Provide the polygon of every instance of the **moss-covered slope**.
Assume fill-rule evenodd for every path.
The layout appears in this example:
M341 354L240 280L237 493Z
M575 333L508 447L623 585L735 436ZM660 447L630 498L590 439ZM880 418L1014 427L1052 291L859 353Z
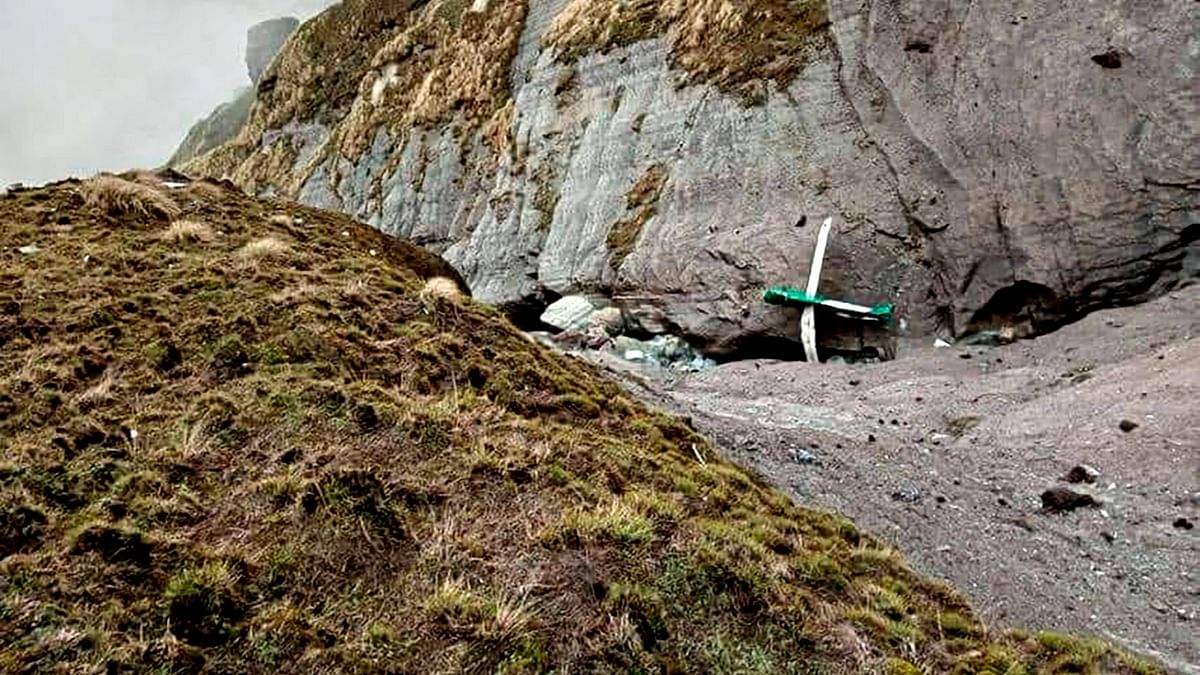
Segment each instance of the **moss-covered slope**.
M252 198L213 182L164 185L162 176L132 175L15 192L0 202L0 672L500 672L917 673L1130 672L1147 670L1100 643L987 631L956 592L914 574L897 554L838 517L801 508L719 457L706 441L677 421L648 411L590 368L533 344L493 312L464 298L451 270L437 258L336 215Z

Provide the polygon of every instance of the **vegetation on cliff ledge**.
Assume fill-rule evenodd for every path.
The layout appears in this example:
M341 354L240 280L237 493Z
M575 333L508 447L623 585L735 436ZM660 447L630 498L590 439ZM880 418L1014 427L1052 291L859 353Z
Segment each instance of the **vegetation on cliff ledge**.
M909 673L1152 672L1102 643L987 630L957 593L914 573L895 552L835 515L802 509L732 464L681 422L649 411L584 364L535 345L492 311L460 296L454 272L436 257L336 215L249 197L213 181L164 185L162 175L128 175L13 192L0 205L0 672L506 672Z
M380 130L400 133L413 128L447 124L461 125L463 135L509 120L510 73L527 12L527 0L490 0L480 9L467 0L432 0L420 3L373 0L344 0L303 25L281 52L259 86L258 99L250 120L237 139L188 164L188 173L231 178L241 186L255 191L265 184L293 194L316 164L335 155L355 158L371 146ZM301 151L284 138L263 145L264 134L294 121L318 122L331 131L329 138L310 150L308 162L297 166Z
M760 100L765 82L788 85L797 76L807 60L815 40L821 36L828 24L824 1L818 0L572 0L558 16L544 40L545 45L561 50L564 59L572 61L589 52L606 51L663 35L670 46L674 65L687 73L691 81L711 84L722 90L737 93L749 102Z
M251 193L273 188L278 194L295 195L318 167L336 157L356 159L387 131L389 151L397 138L419 129L450 126L464 144L477 133L492 149L492 160L512 148L512 69L526 21L529 0L431 0L421 3L345 0L306 23L286 45L260 84L251 118L237 139L187 164L188 174L230 178ZM663 35L670 45L672 62L691 82L711 84L750 103L762 100L769 82L785 86L798 75L827 25L824 3L813 0L705 0L691 3L678 0L572 0L557 16L542 39L545 46L557 49L561 60L572 61L589 52L602 52ZM295 123L315 122L326 130L299 143L288 134L270 134Z

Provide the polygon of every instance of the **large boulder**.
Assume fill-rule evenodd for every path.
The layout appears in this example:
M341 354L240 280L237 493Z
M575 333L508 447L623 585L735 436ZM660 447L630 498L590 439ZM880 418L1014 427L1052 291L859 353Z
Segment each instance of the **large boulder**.
M762 303L764 287L780 283L804 286L820 220L833 215L836 227L826 259L820 294L866 304L894 302L903 328L921 335L1004 329L1020 336L1049 330L1097 308L1150 298L1196 274L1200 172L1193 90L1200 53L1191 47L1199 4L1169 0L1027 0L1017 3L948 3L943 0L835 0L786 5L795 15L763 12L750 0L724 2L725 21L703 15L716 3L618 3L614 0L499 0L479 6L445 0L403 5L367 0L335 7L316 19L281 55L280 75L241 136L188 169L233 179L247 190L291 195L311 204L333 208L439 251L468 278L478 298L520 312L570 294L604 294L639 331L681 334L711 354L795 354L798 314ZM822 315L817 329L825 347L844 347L858 339L856 325Z
M588 326L592 317L596 312L595 306L584 296L567 296L551 304L541 316L541 322L556 329L563 331L575 330Z

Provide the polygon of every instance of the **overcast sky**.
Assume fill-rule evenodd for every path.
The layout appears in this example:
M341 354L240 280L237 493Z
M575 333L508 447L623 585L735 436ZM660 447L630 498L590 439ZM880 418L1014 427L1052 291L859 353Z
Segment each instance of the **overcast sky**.
M98 171L160 166L168 158L192 124L249 82L244 61L245 32L253 23L278 16L308 17L335 0L0 0L0 187L19 181L34 184L72 176L87 176Z

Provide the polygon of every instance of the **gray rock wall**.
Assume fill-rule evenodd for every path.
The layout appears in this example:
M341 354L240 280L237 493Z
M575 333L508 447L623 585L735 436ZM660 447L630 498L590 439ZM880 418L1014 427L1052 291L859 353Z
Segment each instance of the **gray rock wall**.
M498 158L479 136L461 140L450 127L378 133L370 150L355 159L337 157L310 168L299 198L316 205L342 209L386 231L413 239L445 254L481 300L520 309L575 292L608 294L648 331L678 331L716 353L746 348L762 336L795 335L795 314L761 303L763 287L777 283L803 285L819 221L832 215L837 223L820 291L864 303L895 302L910 331L955 333L1000 322L1034 333L1104 305L1142 300L1195 273L1200 171L1194 83L1200 51L1197 4L1170 0L965 2L946 0L830 0L831 38L815 46L808 67L785 90L764 86L763 104L750 107L707 86L684 86L661 38L564 65L541 47L540 36L563 5L562 0L533 0L513 70L512 148ZM653 167L666 177L627 257L614 259L607 239L615 226L640 220L627 195ZM282 131L300 145L328 133L308 122Z
M1199 51L1197 6L1169 1L965 3L911 1L834 2L836 34L843 57L843 83L866 128L895 170L899 197L927 248L940 293L961 326L1002 289L1021 282L1045 288L1048 319L1145 297L1178 279L1186 247L1197 238L1198 120L1194 85Z

